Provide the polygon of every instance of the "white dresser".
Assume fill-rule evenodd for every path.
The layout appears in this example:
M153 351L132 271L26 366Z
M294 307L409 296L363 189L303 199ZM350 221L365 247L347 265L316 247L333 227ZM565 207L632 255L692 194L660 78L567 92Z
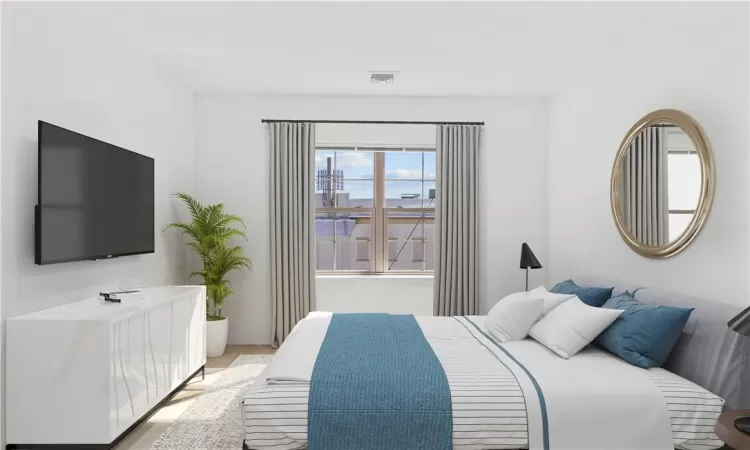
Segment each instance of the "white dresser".
M6 442L13 448L34 448L30 444L98 444L107 449L144 416L174 391L203 369L206 361L205 334L206 295L204 286L165 286L141 289L134 293L118 294L121 303L104 302L101 298L93 298L6 320Z

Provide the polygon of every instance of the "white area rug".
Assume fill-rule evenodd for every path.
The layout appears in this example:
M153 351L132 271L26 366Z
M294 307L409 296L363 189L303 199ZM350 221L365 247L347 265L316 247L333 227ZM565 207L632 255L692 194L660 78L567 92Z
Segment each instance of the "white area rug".
M270 361L273 355L241 355L221 374L219 379L215 382L191 404L167 430L151 445L150 450L218 450L222 449L241 450L244 437L244 431L240 409L243 394Z

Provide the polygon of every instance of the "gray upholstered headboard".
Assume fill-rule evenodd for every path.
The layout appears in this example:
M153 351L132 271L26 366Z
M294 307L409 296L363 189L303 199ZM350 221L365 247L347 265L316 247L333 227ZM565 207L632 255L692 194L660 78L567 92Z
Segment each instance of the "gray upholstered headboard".
M683 333L666 363L664 368L685 378L703 387L725 399L725 409L750 408L750 337L744 337L727 328L726 322L739 313L744 308L709 300L642 287L631 283L619 283L598 277L580 276L573 279L579 285L615 286L614 294L627 290L631 292L635 291L635 298L644 303L695 308Z

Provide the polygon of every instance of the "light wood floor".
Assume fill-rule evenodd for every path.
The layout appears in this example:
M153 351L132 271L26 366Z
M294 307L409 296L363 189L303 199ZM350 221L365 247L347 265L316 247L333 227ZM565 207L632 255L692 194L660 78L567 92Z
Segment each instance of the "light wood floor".
M209 358L206 365L206 377L202 382L198 376L146 421L134 430L113 449L116 450L147 450L151 445L171 424L184 411L188 408L194 399L198 396L219 377L222 371L230 365L239 355L252 354L272 354L276 351L269 346L239 345L228 345L224 355L217 358Z

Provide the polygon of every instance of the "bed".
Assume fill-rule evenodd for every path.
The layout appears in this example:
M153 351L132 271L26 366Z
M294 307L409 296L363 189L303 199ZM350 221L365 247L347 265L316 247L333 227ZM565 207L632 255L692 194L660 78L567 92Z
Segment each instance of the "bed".
M550 449L634 450L647 449L714 449L723 446L713 433L714 423L724 407L747 406L748 395L739 378L748 375L745 357L749 354L747 342L740 340L719 324L732 308L700 302L701 310L686 328L685 335L665 368L646 370L635 367L606 352L592 346L568 360L561 359L531 339L500 344L484 329L482 316L456 317L416 317L416 323L444 370L450 392L452 439L451 447L459 450ZM243 400L242 415L245 432L245 448L252 450L288 450L308 448L309 403L316 395L310 392L312 373L332 317L326 313L311 313L293 331ZM642 301L691 303L693 299L642 289L638 292ZM688 353L703 352L701 357L687 358ZM708 357L704 352L717 352ZM734 362L725 363L727 356Z

